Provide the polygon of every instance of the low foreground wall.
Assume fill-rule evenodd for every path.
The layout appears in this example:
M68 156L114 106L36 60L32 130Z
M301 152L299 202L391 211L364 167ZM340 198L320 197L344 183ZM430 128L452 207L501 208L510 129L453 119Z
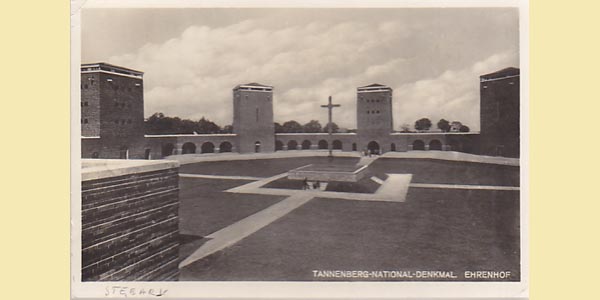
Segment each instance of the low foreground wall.
M178 163L173 161L97 160L82 160L82 281L135 281L176 280L178 276L179 228Z

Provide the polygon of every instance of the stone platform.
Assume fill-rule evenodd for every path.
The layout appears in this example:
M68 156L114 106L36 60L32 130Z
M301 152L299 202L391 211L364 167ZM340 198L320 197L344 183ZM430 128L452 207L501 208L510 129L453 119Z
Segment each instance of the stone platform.
M312 164L294 169L288 172L288 179L298 180L319 181L328 182L332 181L343 182L356 182L365 177L368 165L347 165L325 164Z

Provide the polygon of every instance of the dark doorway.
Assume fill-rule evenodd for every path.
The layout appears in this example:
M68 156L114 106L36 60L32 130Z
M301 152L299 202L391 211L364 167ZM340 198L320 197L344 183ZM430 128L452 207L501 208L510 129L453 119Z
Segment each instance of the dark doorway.
M151 159L151 149L147 148L145 150L144 158L148 160Z
M431 140L429 144L429 150L442 150L442 143L438 140Z
M395 143L392 143L390 149L392 151L396 151L396 147Z
M175 148L173 144L169 143L168 144L164 144L162 147L161 152L162 157L164 157L172 155L173 153L174 148Z
M128 148L126 146L122 146L120 149L119 154L119 158L122 159L128 159L129 154L128 152Z
M214 144L210 142L206 142L202 144L201 149L201 153L214 153Z
M294 140L290 140L292 141L288 141L287 146L288 144L288 150L297 150L298 143Z
M283 150L283 143L281 141L277 140L275 142L275 151L279 151Z
M222 153L228 152L232 152L232 144L230 142L224 141L226 142L222 142L219 147L219 152Z
M328 149L328 142L325 140L320 140L318 143L318 149Z
M458 152L462 151L462 146L460 142L455 140L454 140L449 143L451 151L458 151Z
M182 154L191 154L196 153L196 146L195 144L190 142L187 142L183 144L182 149Z
M412 145L413 145L413 150L425 150L425 145L423 141L419 140L415 140Z
M342 142L339 140L334 140L332 144L332 148L335 150L342 150Z
M303 150L307 150L311 148L311 142L308 140L304 140L302 143L302 148Z
M352 151L357 151L357 144L356 143L352 143Z
M255 144L255 153L257 153L261 152L261 143L260 141L256 141Z
M367 148L373 154L379 154L380 152L380 148L379 144L375 141L372 141L368 143Z

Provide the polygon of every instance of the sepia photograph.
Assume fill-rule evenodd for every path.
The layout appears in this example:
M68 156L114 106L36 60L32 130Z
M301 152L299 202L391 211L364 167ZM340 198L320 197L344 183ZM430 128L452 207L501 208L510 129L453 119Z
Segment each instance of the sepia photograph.
M527 124L527 82L520 77L528 71L528 62L523 60L522 1L492 1L496 5L448 5L441 1L428 6L402 5L377 6L235 5L118 5L97 1L77 7L73 30L73 55L72 118L78 123L71 136L79 152L71 154L75 168L72 204L72 261L74 297L206 297L196 285L225 283L211 295L230 295L226 284L293 283L333 285L346 282L395 285L418 283L456 289L442 297L467 297L459 291L495 284L496 294L470 292L469 296L526 297L527 284L526 192ZM422 295L412 284L410 296Z

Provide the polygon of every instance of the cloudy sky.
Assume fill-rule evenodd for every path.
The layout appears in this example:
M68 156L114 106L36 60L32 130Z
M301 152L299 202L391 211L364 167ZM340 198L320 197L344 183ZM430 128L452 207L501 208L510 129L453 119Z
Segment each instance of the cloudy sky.
M303 123L315 118L325 125L327 116L326 110L320 107L330 94L342 107L334 111L334 121L342 127L356 128L356 87L378 82L394 88L394 127L398 130L403 123L413 124L420 117L428 117L435 123L441 118L461 121L473 130L479 130L479 75L511 66L519 67L518 10L511 8L343 8L322 9L274 8L104 9L95 8L82 10L82 62L106 62L145 71L145 116L158 112L183 118L198 119L204 116L222 126L232 123L232 88L239 83L257 82L274 86L275 121L282 122L293 119Z

